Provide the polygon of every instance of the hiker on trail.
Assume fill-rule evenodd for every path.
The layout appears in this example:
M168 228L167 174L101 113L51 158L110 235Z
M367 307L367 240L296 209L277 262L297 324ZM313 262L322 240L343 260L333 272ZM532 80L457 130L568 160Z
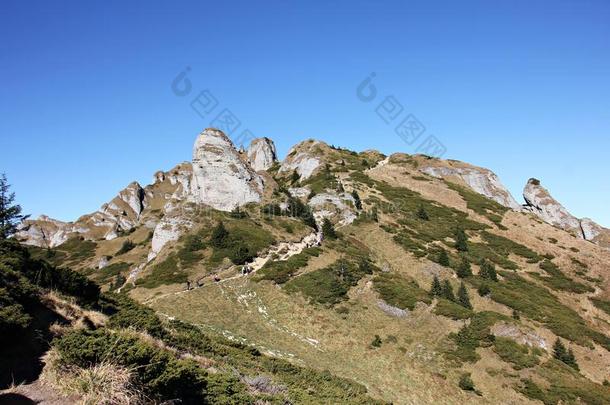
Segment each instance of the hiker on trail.
M191 282L187 280L186 285L187 285L186 290L187 291L191 290Z

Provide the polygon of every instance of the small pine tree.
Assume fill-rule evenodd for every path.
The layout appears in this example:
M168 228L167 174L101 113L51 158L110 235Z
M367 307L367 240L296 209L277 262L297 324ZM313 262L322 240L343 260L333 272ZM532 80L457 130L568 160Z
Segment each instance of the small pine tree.
M472 270L471 265L467 258L464 256L461 261L458 267L457 272L457 276L461 278L466 278L472 276Z
M335 230L333 225L328 218L324 218L322 226L322 232L325 238L331 239L337 239L337 234Z
M15 198L15 193L10 191L10 186L5 174L0 175L0 239L5 239L16 233L18 225L30 216L21 215L22 210L21 206L17 204L13 205Z
M430 219L428 214L423 205L420 205L417 212L417 217L422 220L427 221Z
M579 370L579 367L576 361L576 359L572 349L567 350L565 346L560 339L557 339L553 347L553 352L554 358L575 369L575 370Z
M435 297L440 297L442 294L443 290L440 282L437 276L435 275L433 279L432 286L431 284L430 296Z
M362 203L359 195L357 191L355 190L353 190L351 194L354 199L356 209L358 210L362 210Z
M463 307L468 309L472 309L472 307L468 293L468 292L463 282L460 285L457 296L457 302Z
M291 184L295 184L299 182L300 180L300 176L296 170L295 169L292 173L290 181L291 181Z
M455 248L459 251L464 252L468 251L468 237L465 231L461 228L457 228L456 230L455 237Z
M379 335L375 335L374 339L371 344L371 347L375 348L379 348L381 347L383 342Z
M470 374L463 374L460 379L459 382L459 386L462 390L467 391L475 391L475 386Z
M480 265L481 270L480 271L479 275L483 278L493 281L498 281L496 270L494 264L487 261L487 260L483 259Z
M213 247L218 248L223 248L227 246L228 238L229 234L222 221L217 224L217 225L213 230L210 239L210 243Z
M456 299L453 290L453 288L450 283L449 280L445 280L442 285L442 292L441 296L446 299L450 301L455 301Z
M438 261L439 264L443 266L448 267L450 266L450 262L449 257L447 253L444 249L442 249L439 254Z
M567 354L567 350L563 343L562 343L560 339L557 339L553 346L553 354L555 358L561 361L565 358Z

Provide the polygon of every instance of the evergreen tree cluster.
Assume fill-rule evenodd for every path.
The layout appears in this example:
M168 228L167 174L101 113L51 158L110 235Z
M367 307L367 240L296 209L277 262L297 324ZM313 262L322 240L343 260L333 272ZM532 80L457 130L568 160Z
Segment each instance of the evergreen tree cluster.
M560 361L578 371L579 367L576 361L575 356L571 348L567 349L560 339L557 339L553 347L553 352L554 358Z
M434 276L431 287L430 292L430 296L439 298L443 298L452 302L454 302L468 309L473 309L470 300L469 295L464 283L462 282L458 290L457 297L454 293L453 288L449 281L450 280L445 280L441 283L438 277Z

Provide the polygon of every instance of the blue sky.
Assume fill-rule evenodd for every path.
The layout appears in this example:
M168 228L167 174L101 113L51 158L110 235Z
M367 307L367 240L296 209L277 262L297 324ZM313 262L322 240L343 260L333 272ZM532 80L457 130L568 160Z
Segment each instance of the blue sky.
M412 114L448 148L445 156L492 168L519 200L528 177L537 177L576 216L588 216L610 227L610 183L607 179L610 167L610 3L606 1L436 1L392 2L336 1L128 2L40 2L3 0L0 16L0 144L2 151L0 170L6 172L25 211L70 220L100 207L133 179L148 185L154 172L190 158L194 137L227 107L242 122L235 135L243 129L274 139L282 156L294 144L306 138L317 138L356 150L375 148L385 152L415 152L416 145L407 145L375 112L376 105L390 95L404 107L403 115ZM204 89L218 100L217 109L202 119L189 104ZM378 97L367 104L356 97L356 88L372 71ZM181 97L172 92L172 81L188 66L192 93Z

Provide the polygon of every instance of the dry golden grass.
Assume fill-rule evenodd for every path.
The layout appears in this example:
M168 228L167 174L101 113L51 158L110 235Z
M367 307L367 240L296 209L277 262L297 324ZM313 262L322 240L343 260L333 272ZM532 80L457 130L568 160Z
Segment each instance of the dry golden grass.
M133 383L133 373L129 370L106 361L88 368L83 368L71 366L67 367L60 364L58 353L51 349L43 358L45 366L40 377L41 382L66 395L76 395L81 399L77 402L83 405L107 404L112 405L135 405L147 403L146 398L136 388Z

